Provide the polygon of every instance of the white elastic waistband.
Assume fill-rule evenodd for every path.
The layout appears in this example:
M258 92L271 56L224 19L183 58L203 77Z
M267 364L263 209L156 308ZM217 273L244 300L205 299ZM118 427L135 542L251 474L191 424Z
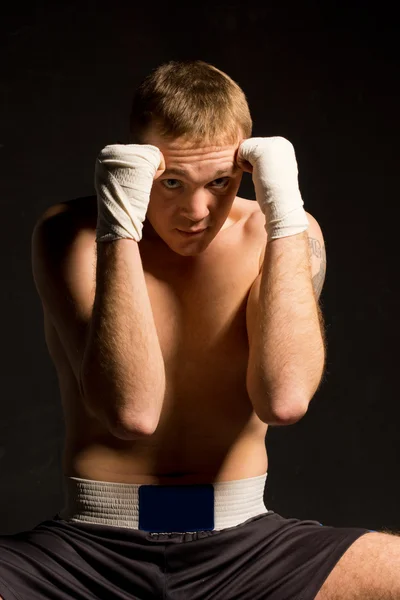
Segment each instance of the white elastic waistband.
M59 515L63 520L130 528L139 530L139 505L138 490L142 484L130 484L106 482L70 477L65 477L65 493L66 503ZM267 472L263 475L239 480L213 483L214 493L214 529L219 530L238 525L251 518L268 512L264 503L264 490L266 482Z

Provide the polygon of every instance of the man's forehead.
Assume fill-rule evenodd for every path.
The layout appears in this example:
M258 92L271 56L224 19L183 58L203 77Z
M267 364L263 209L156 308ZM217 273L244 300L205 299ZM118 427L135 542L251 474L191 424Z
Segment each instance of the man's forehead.
M161 149L161 151L172 158L183 159L219 159L234 155L238 147L238 144L229 144L222 146L197 144L191 146L187 146L174 143L160 143L156 145Z
M165 145L159 146L164 156L166 164L166 170L170 171L174 170L175 174L179 174L183 175L185 171L193 169L214 169L216 173L228 171L234 172L238 168L235 162L237 145L232 145L222 146L194 146L189 148L177 145Z

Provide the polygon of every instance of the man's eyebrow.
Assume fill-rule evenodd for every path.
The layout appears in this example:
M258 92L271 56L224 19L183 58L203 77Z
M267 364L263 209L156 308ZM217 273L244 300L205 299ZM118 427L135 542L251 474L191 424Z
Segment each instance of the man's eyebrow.
M186 176L189 174L184 169L174 168L169 168L164 170L163 175L177 175Z
M222 169L217 170L212 179L213 180L223 175L232 174L236 173L239 169L238 165L233 165L232 169L228 168ZM178 168L168 168L164 170L163 175L177 175L185 177L189 176L186 170Z

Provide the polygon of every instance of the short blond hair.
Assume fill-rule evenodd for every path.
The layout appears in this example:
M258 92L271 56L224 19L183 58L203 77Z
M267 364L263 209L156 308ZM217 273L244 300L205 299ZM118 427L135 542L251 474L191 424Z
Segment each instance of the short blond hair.
M162 64L147 76L136 91L132 104L130 123L131 136L134 143L143 143L146 132L151 128L155 128L156 133L167 139L182 137L195 142L211 143L218 145L224 143L235 143L239 135L244 138L251 137L252 121L247 101L243 90L228 75L206 62L196 60L194 61L172 61Z

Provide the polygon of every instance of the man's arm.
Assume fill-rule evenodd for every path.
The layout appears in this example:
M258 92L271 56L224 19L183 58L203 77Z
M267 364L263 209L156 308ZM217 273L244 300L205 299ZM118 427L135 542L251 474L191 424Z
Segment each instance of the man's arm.
M318 299L322 286L325 273L325 258L322 234L317 222L308 214L310 224L309 231L293 236L273 240L267 244L266 254L261 271L250 292L247 308L247 321L250 351L247 375L247 388L256 413L262 421L271 424L289 424L297 421L304 415L311 399L319 385L323 371L325 355L324 344L323 319L318 304Z
M138 246L134 240L121 240L99 245L96 264L96 247L92 231L93 219L84 218L82 209L68 208L65 204L50 207L35 226L32 239L32 263L34 279L45 313L56 330L67 356L82 396L82 401L89 414L100 421L112 434L121 439L136 439L151 434L156 426L163 400L165 379L164 366L144 277Z
M265 228L267 232L267 247L262 271L254 289L251 293L252 298L248 312L249 358L246 381L248 394L259 417L263 422L271 424L288 424L296 422L304 415L321 379L324 366L325 354L322 320L317 301L318 288L314 293L312 278L309 235L310 225L321 234L317 223L306 214L298 183L298 168L293 144L280 136L268 138L249 138L240 144L236 160L243 169L252 172L257 201L265 218Z
M47 314L55 327L71 364L86 409L117 437L128 440L152 434L158 424L165 392L165 368L144 275L138 244L142 238L142 231L154 179L165 170L165 160L156 146L131 144L127 145L116 144L105 146L97 158L95 168L95 184L97 195L97 216L95 241L93 234L93 216L85 225L80 211L53 210L37 224L32 238L33 272L37 288ZM96 240L98 257L93 257Z
M82 384L85 397L91 400L92 410L100 412L101 407L114 425L117 437L134 440L138 431L150 436L157 427L165 394L165 374L164 363L143 270L138 243L131 239L120 239L107 243L97 244L97 265L96 288L92 317L89 328L86 347L82 363Z

